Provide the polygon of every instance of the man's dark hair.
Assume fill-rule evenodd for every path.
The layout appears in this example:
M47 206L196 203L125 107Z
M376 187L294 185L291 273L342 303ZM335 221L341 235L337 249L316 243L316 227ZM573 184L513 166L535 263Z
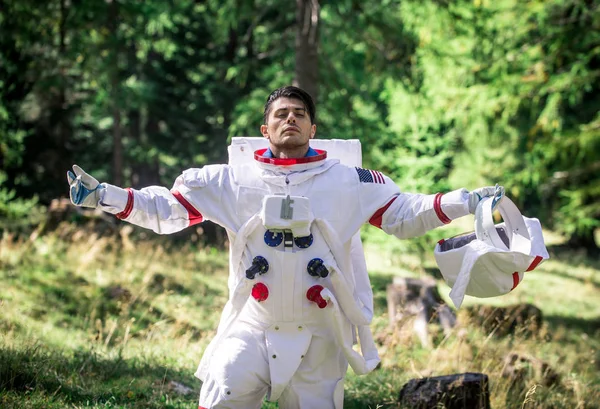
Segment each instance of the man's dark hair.
M282 97L293 98L301 100L309 114L312 125L315 123L315 113L316 109L312 97L306 91L294 86L284 86L273 91L269 96L265 104L263 118L264 124L267 124L268 115L269 115L272 103L276 100Z

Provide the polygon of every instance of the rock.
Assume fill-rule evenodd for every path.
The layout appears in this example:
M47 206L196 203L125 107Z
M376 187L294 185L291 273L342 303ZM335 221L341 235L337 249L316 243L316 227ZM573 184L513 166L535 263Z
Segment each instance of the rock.
M153 290L159 292L172 291L178 294L187 294L191 292L183 285L179 283L171 277L168 277L162 274L158 273L151 278L149 283L149 287Z
M167 386L169 390L181 395L186 395L190 394L194 392L194 389L193 389L188 386L178 382L174 381L170 381Z
M433 320L439 322L447 336L456 322L455 314L442 299L439 294L435 280L430 278L420 279L396 277L393 283L387 286L387 295L389 322L391 328L397 328L403 326L408 316L414 318L413 329L424 347L429 347L431 343L427 324Z
M113 300L117 300L123 302L128 302L131 300L132 296L131 292L126 288L120 286L119 284L115 286L111 286L105 289L105 293L108 298Z
M488 380L488 376L480 373L464 373L444 376L432 377L417 379L413 379L404 385L399 395L399 399L400 407L408 409L436 409L440 408L451 409L490 409L490 404Z
M541 310L532 304L517 304L512 306L502 307L498 307L487 305L472 306L466 308L467 313L473 322L480 326L485 332L501 337L517 333L526 337L537 335L542 326L543 318Z
M532 380L547 387L560 383L560 375L548 364L532 356L514 352L506 355L504 362L504 367L502 373L503 377L510 379L511 384L518 384L520 388L528 381Z
M151 289L163 290L166 277L163 274L157 273L152 276L152 278L150 284Z

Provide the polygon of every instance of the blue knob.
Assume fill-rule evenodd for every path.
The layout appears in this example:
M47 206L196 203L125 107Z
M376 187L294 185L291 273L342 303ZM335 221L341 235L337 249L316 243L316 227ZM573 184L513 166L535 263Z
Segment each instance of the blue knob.
M312 245L313 241L313 235L311 234L308 236L300 237L296 237L295 236L294 241L297 247L304 249L309 247Z
M276 247L280 245L283 241L283 233L279 232L275 232L268 230L267 230L264 235L264 240L267 245L271 247Z

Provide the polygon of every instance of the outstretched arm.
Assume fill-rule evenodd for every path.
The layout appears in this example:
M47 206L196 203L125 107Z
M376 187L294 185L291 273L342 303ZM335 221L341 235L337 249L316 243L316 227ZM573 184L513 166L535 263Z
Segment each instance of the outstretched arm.
M404 239L420 236L433 229L449 223L455 219L475 212L477 205L482 198L495 195L496 189L503 190L502 186L478 188L472 191L460 189L444 194L440 193L428 195L401 192L391 179L376 171L367 171L376 175L372 178L363 176L366 170L358 170L360 180L359 187L362 207L365 214L370 216L369 223L399 238Z
M202 221L204 216L192 206L175 191L171 191L164 187L152 186L137 190L129 188L125 189L108 184L103 184L105 188L98 205L102 210L113 214L118 218L139 226L150 229L159 234L168 234L176 232Z
M72 203L79 206L98 208L114 215L118 218L151 230L160 234L174 233L204 220L203 214L198 210L197 205L184 196L190 192L190 188L186 184L186 172L177 178L171 190L158 186L151 186L139 190L131 189L125 189L105 183L101 183L74 164L74 172L68 171L67 176L70 187L70 195ZM215 201L215 191L219 191L218 187L206 189L203 195L207 202ZM204 181L198 184L199 189L209 184ZM192 174L202 176L201 169ZM189 183L189 175L193 172L187 172Z
M421 194L401 193L391 198L385 206L377 210L369 222L387 233L402 239L420 236L433 229L449 223L454 219L468 214L468 192L463 189L443 194L427 195Z

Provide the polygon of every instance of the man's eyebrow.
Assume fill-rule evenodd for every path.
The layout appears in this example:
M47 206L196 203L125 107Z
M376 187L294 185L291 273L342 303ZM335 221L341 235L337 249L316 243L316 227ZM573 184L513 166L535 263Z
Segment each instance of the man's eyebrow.
M293 110L302 111L306 111L306 109L305 107L297 106L287 107L289 106L283 106L285 107L281 107L275 110L274 112L285 111L292 109Z

